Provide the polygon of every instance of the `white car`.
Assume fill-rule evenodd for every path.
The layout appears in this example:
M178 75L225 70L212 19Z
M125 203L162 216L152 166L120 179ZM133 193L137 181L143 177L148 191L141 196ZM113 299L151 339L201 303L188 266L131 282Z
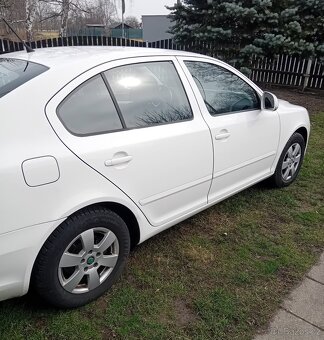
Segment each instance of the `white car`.
M295 180L301 166L309 136L310 124L307 109L277 99L274 95L263 91L233 67L213 58L186 52L143 48L103 47L66 47L39 49L32 53L20 52L0 56L0 201L0 300L24 295L32 284L42 298L53 305L68 308L84 305L102 295L120 276L131 248L156 234L238 192L269 177L277 187L287 186Z

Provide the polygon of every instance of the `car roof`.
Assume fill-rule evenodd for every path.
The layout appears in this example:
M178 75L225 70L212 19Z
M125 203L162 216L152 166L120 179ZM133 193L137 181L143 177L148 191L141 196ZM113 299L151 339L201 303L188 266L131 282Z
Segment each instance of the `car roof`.
M118 47L96 46L76 46L72 47L56 47L35 49L35 51L31 53L27 53L24 51L10 53L0 56L0 58L15 58L37 63L53 68L64 65L65 66L79 64L82 69L89 68L109 61L127 58L151 56L203 56L201 55L184 51L162 49L139 47Z

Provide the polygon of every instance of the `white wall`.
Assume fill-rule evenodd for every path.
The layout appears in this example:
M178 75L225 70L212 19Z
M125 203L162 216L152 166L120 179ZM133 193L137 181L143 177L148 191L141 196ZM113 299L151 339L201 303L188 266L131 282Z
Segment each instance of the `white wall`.
M150 42L167 39L171 39L172 35L168 33L167 32L172 25L170 19L165 15L144 15L142 16L143 28L143 40L146 41Z

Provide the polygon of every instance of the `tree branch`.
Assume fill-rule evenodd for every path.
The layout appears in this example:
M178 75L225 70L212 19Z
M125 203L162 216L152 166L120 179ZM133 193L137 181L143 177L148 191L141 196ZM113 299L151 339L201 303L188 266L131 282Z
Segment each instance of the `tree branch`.
M40 20L39 19L39 23L43 22L50 19L61 16L62 12L61 10L59 13L55 13L47 17Z
M91 11L88 11L82 8L78 5L75 3L71 2L70 5L74 6L75 8L85 13L90 14L91 14Z

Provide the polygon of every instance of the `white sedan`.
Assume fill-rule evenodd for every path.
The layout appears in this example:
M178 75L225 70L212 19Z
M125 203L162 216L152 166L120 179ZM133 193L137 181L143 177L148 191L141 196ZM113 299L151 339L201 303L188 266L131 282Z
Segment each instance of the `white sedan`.
M32 53L18 52L0 56L0 189L0 300L21 296L33 285L40 296L50 303L60 307L70 308L83 305L102 295L120 276L131 248L167 228L268 177L276 187L283 187L292 183L300 170L309 136L310 126L307 109L277 99L272 93L265 92L231 66L209 57L186 52L141 48L82 47L39 49Z

